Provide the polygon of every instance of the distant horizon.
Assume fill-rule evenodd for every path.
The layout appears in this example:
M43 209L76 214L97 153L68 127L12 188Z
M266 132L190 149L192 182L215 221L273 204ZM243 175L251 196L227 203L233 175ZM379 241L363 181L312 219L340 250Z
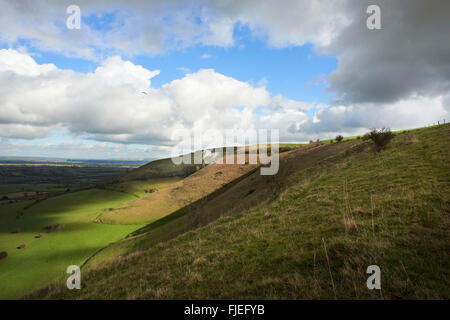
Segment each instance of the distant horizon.
M149 162L173 157L168 153L157 157L141 158L143 157L132 158L110 157L111 158L89 157L78 157L46 156L33 156L11 155L0 155L0 159L11 159L11 160L24 158L29 159L44 159L67 160L95 160L102 161L100 160L111 161L132 161ZM445 124L449 122L444 119L440 119L442 120L437 120L432 123L417 127L409 127L395 128L393 129L388 126L385 127L392 129L393 132L399 132L405 130L414 130L428 127L439 124ZM318 139L321 141L325 141L334 139L336 137L334 136L324 139L318 138L313 140L305 141L279 141L278 144L306 144L310 141L315 141ZM350 136L344 136L344 138L360 136L368 132L371 128L367 128L362 130L358 132L360 133ZM225 147L224 145L218 146L215 148ZM203 149L197 149L193 152ZM183 155L181 153L176 156ZM244 145L248 147L248 144Z
M44 160L49 160L72 161L107 161L136 162L153 161L158 159L156 158L146 158L148 159L140 158L130 158L126 159L120 158L71 158L73 157L68 158L58 157L36 156L4 156L0 155L0 160L23 160L21 159L37 160L41 159Z

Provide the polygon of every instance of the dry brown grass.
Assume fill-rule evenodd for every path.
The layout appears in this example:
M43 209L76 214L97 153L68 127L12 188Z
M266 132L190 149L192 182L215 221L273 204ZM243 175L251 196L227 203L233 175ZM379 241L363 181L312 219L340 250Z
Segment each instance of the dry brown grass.
M344 221L345 231L347 233L354 233L358 231L357 223L356 222L353 218L349 218Z
M177 180L174 182L169 181L159 184L158 192L151 193L137 199L124 203L117 207L106 211L98 218L104 223L127 224L135 224L150 223L167 215L206 196L257 167L259 165L241 164L219 164L213 163L199 170L181 181Z

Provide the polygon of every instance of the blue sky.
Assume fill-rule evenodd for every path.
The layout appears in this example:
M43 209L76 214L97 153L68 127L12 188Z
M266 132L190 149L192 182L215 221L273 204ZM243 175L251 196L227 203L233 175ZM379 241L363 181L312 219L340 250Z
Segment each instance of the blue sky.
M81 158L151 158L167 156L173 143L172 133L180 128L194 131L263 128L280 129L280 142L296 142L332 138L337 134L358 135L373 127L389 126L394 130L428 125L450 116L448 108L450 81L445 71L450 63L444 51L450 42L438 30L449 23L442 13L449 7L438 1L427 9L429 25L419 26L413 22L417 14L425 15L420 2L407 8L402 1L390 2L380 1L383 29L370 31L366 26L368 0L355 3L347 0L336 3L289 0L260 2L256 0L237 2L176 0L172 2L131 0L127 1L78 1L81 12L81 29L68 30L66 4L60 1L46 0L22 5L0 0L0 65L0 156L43 156ZM417 38L419 32L426 41Z
M265 41L252 35L247 26L236 26L234 31L235 45L229 48L198 45L180 50L172 50L159 54L143 54L126 59L151 70L161 70L160 74L152 79L152 87L159 88L164 84L181 77L186 73L194 72L200 69L211 68L218 72L234 78L257 86L266 81L268 91L274 94L281 94L290 99L299 100L312 103L317 102L327 103L332 96L326 89L326 76L336 68L336 57L317 54L311 44L281 48L270 47ZM92 72L100 63L80 58L68 57L62 54L37 50L33 50L37 62L41 64L46 63L51 63L62 69L69 69L80 72ZM99 31L105 31L105 19L95 15L91 15L82 21ZM20 41L19 46L27 45L27 41ZM107 15L108 19L112 19L114 15ZM4 44L1 48L8 48Z

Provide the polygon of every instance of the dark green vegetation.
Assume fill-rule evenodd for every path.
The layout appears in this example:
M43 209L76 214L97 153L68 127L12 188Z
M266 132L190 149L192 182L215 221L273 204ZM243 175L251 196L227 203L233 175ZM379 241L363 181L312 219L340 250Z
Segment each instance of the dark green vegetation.
M142 166L136 169L121 177L120 177L119 181L141 180L145 180L153 178L170 177L185 177L193 173L199 169L199 165L192 164L184 165L178 165L174 164L171 158L166 158L168 159L163 159L154 161L148 164Z
M394 135L388 128L383 128L379 130L375 129L371 130L368 134L366 134L364 138L372 140L374 144L374 149L378 152L379 152L386 148L386 147L392 139L393 139Z
M15 201L45 199L49 197L68 192L90 188L94 186L103 184L120 176L139 165L139 162L121 161L70 161L42 161L6 160L0 160L0 204L15 202Z
M82 270L83 278L81 291L68 291L64 281L57 282L32 294L32 298L70 299L167 298L187 299L200 298L287 299L310 298L345 299L450 298L450 234L450 125L398 133L384 151L375 154L370 141L356 140L330 144L312 144L281 155L279 173L275 176L261 176L255 171L251 171L211 194L141 229L126 239L118 242L101 251ZM380 266L382 274L382 290L368 290L366 286L366 267L374 264Z

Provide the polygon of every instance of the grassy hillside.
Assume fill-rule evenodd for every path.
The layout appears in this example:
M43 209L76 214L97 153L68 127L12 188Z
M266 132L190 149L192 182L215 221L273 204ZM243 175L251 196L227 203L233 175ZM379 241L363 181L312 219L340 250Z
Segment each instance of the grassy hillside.
M190 164L186 164L178 165L174 164L171 158L162 159L153 161L147 164L135 169L120 177L117 181L124 182L122 181L142 180L146 180L155 178L178 177L185 177L200 169L200 165Z
M170 177L162 178L153 178L145 180L140 179L149 176L148 174L161 167L161 163L167 163L168 159L152 162L140 168L134 170L120 178L118 182L107 186L108 189L126 192L133 192L138 198L109 209L102 213L99 219L102 223L123 224L136 224L149 223L158 220L206 197L241 177L256 169L259 165L249 163L249 152L248 147L235 148L235 164L222 164L214 163L204 166L196 166L195 172L184 178L171 176L174 171L167 173ZM281 153L296 149L300 145L290 145L286 144L279 148ZM237 164L236 154L241 151L245 154L246 163ZM143 190L153 189L151 193L147 194L143 193ZM148 185L144 189L143 185Z
M70 193L37 201L23 201L12 204L1 205L0 220L0 252L7 251L8 257L0 261L0 298L15 298L65 276L65 270L70 264L82 265L96 252L111 243L115 242L148 223L159 219L183 207L204 197L253 169L256 165L222 165L212 164L202 168L195 167L195 173L183 179L187 171L182 167L177 171L170 165L167 172L161 169L171 159L163 159L134 170L112 183L99 184L97 189ZM57 230L47 233L45 226L58 225ZM25 249L17 249L21 244L27 244ZM159 175L150 175L152 171L159 172ZM158 176L167 173L167 178ZM11 233L15 230L21 231L17 233ZM43 237L35 237L40 233Z
M106 187L107 189L120 191L133 194L136 197L132 200L120 203L113 207L105 209L98 217L99 222L111 224L144 224L149 223L162 217L173 211L178 207L176 201L170 197L172 190L178 186L182 178L178 177L172 177L168 178L156 178L147 180L129 181L113 184Z
M87 265L94 265L141 248L150 246L160 241L164 241L216 219L226 211L235 213L242 208L244 202L251 204L262 199L266 200L272 198L277 193L271 186L276 184L266 182L272 181L273 177L260 176L258 164L220 164L214 163L205 167L161 192L160 194L156 194L124 204L125 207L123 211L112 212L119 223L124 223L130 219L134 219L139 215L143 217L160 217L156 221L137 231L127 238L112 244L105 248L89 259ZM308 154L308 159L302 158L296 165L286 165L291 155L288 151L296 150L294 154L297 158L305 155L310 148L318 148L319 144L310 144L299 149L300 145L286 145L280 148L281 166L280 172L277 176L278 186L284 183L286 174L293 169L310 165L321 157L325 157L347 148L348 144L337 144L329 148ZM262 185L259 191L253 194L254 189L251 185L256 184ZM245 160L248 162L249 158L247 151ZM244 149L248 151L248 146Z
M330 299L365 298L383 299L396 298L450 298L449 228L450 198L450 126L446 125L398 134L385 151L375 154L367 142L356 143L344 142L349 146L344 151L310 165L296 167L296 161L303 159L289 152L290 160L286 160L293 168L285 173L285 183L280 184L276 177L264 181L271 188L263 187L261 180L254 184L255 203L248 202L242 209L238 204L228 210L224 210L217 220L206 225L200 222L197 229L194 224L166 239L156 236L158 230L181 218L209 212L200 210L214 199L201 203L176 217L148 226L128 241L136 241L142 244L128 246L130 254L117 258L110 263L83 270L83 288L79 291L70 291L58 282L33 294L33 298L114 298L201 298L326 298ZM382 274L382 290L368 290L366 286L366 267L375 264L380 266ZM281 190L273 200L262 201L268 190ZM230 189L245 187L235 184L229 188L230 196L237 195ZM251 185L251 175L238 183ZM323 145L308 152L326 152ZM257 189L266 189L257 197ZM197 223L203 216L197 215Z
M134 198L132 195L108 190L91 189L86 191L77 192L51 198L33 205L32 201L21 202L0 206L0 251L8 252L8 257L0 261L0 299L17 297L40 287L56 279L65 275L66 268L71 264L80 265L97 250L141 227L141 225L110 225L95 223L95 219L104 209ZM60 226L53 231L48 233L44 227L57 224ZM17 249L21 244L27 244L25 249ZM42 234L42 238L37 238L37 234ZM16 234L12 231L21 231Z
M150 189L153 191L148 194L143 194L138 198L108 209L99 216L99 220L103 223L122 224L136 224L149 223L157 220L183 207L204 197L253 169L258 165L244 164L240 165L236 164L231 165L214 163L200 169L186 178L182 179L180 177L162 178L156 178L144 181L148 186L146 189ZM120 190L130 188L126 186L130 183L134 185L144 183L144 182L134 181L127 181L122 183L114 184L108 187L109 189Z
M104 261L133 251L145 249L159 242L171 239L185 232L195 229L223 216L236 214L257 204L270 201L277 197L283 189L291 183L288 178L292 173L312 165L318 161L354 146L358 142L347 142L327 146L316 144L307 145L289 152L280 154L280 170L276 176L260 176L259 166L215 165L211 165L191 176L183 181L186 187L181 189L180 194L189 193L196 185L204 188L213 185L217 177L229 176L232 172L232 178L221 189L209 189L210 193L203 193L204 197L198 197L197 201L190 203L169 215L133 233L132 236L111 245L100 252L89 261L89 265L95 265ZM222 172L227 172L227 174L216 175Z

